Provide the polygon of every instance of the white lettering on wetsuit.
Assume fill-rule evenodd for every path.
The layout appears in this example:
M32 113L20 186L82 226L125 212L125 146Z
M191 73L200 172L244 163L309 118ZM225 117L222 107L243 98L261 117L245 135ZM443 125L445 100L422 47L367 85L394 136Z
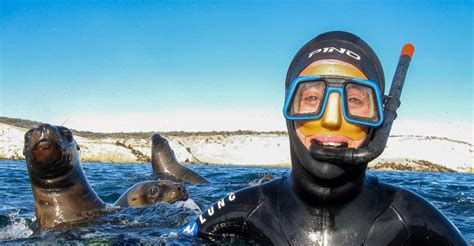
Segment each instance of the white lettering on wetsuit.
M225 202L224 199L222 199L217 202L218 209L220 209L225 206Z
M341 54L345 54L348 56L357 60L361 60L361 57L356 53L350 50L344 48L326 47L324 48L318 49L313 51L308 55L308 59L312 57L314 55L322 52L323 53L331 53L335 51L339 52Z
M230 193L228 196L219 200L219 201L211 206L207 211L207 216L203 216L205 213L200 214L196 220L192 221L182 228L181 232L185 234L196 236L197 234L198 229L198 225L197 220L201 225L203 224L208 220L205 218L209 218L212 217L215 213L216 212L220 210L226 206L226 198L227 198L228 202L233 202L236 198L236 197L234 193ZM217 203L217 209L215 207Z
M202 215L203 214L199 215L199 220L201 225L202 224L206 222L206 219L203 218Z
M223 198L216 203L212 205L208 210L207 208L207 215L205 215L205 212L200 215L199 215L198 219L200 224L204 224L207 220L206 218L209 218L213 216L216 212L220 210L226 206L226 198L227 198L227 201L230 202L234 201L236 198L235 194L234 193L230 193L228 196L224 198Z

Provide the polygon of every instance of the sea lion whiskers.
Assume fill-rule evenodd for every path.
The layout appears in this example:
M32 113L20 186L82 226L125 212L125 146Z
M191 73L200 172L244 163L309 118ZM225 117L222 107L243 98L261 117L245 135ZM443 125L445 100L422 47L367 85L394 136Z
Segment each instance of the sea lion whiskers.
M65 125L64 124L70 119L70 116L68 116L64 122L60 125L61 127Z

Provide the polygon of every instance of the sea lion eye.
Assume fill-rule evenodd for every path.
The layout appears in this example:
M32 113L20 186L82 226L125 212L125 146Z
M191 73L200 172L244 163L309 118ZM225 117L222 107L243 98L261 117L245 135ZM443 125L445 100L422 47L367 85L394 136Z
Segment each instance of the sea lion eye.
M62 127L60 129L64 136L67 140L67 141L71 142L73 141L73 137L72 133L68 128Z

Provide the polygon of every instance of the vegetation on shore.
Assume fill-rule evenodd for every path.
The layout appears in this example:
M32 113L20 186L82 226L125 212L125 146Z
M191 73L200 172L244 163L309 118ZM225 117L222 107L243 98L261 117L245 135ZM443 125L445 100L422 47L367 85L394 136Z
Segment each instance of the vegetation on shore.
M243 135L258 136L264 134L271 134L281 136L287 135L287 132L283 131L272 131L260 132L247 130L227 131L194 132L175 131L165 132L122 132L104 133L100 133L88 131L80 131L73 129L71 129L74 135L77 136L93 139L110 138L119 138L128 139L132 138L139 139L149 139L153 135L158 133L158 134L169 137L211 136L225 136ZM30 129L36 127L41 124L44 124L41 122L21 119L4 117L0 117L0 123L4 123L18 127Z

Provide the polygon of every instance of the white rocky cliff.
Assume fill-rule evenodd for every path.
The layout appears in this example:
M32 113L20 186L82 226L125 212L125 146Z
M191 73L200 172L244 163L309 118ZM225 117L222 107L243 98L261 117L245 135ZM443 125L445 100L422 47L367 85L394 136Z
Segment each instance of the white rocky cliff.
M201 163L231 165L288 166L290 162L288 136L283 133L233 132L226 133L198 133L162 134L167 138L179 161L185 163ZM422 166L428 170L449 171L449 169L460 172L473 172L473 152L472 143L465 141L434 136L408 135L394 135L390 137L385 152L370 164L371 168L393 170L414 170L409 167ZM115 162L126 163L149 162L151 154L151 135L146 137L142 135L125 134L118 137L107 136L103 137L85 137L76 135L75 137L81 149L80 151L82 162ZM28 129L6 124L0 122L0 159L24 159L22 152L24 134ZM445 169L431 169L433 163L440 167Z

